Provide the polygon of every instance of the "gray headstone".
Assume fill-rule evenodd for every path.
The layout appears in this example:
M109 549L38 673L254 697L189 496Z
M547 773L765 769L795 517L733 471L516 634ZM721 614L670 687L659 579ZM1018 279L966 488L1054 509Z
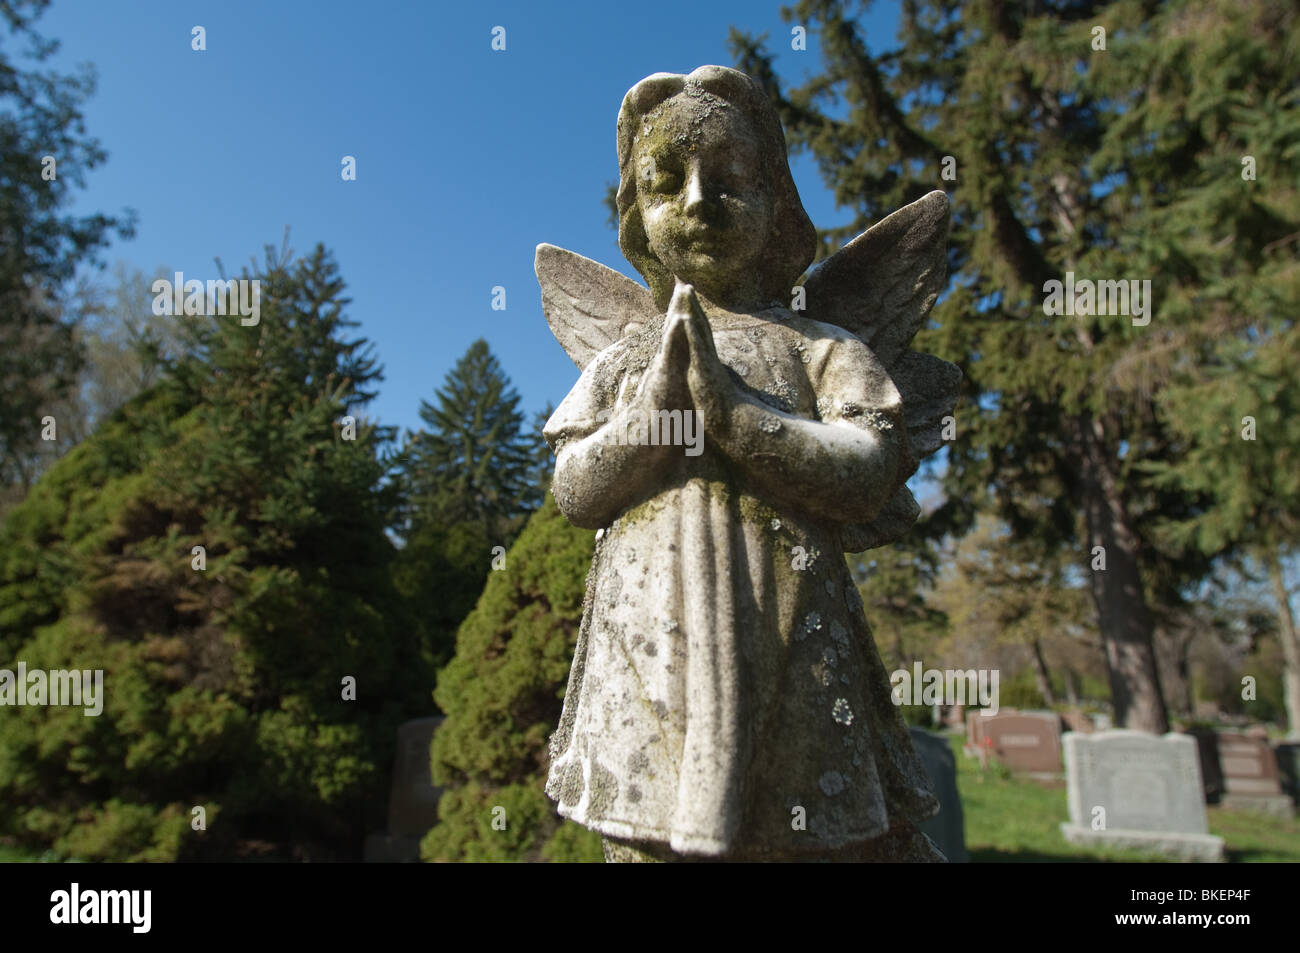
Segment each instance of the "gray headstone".
M970 862L964 839L964 818L956 780L955 758L947 738L913 726L910 731L916 749L929 776L940 805L939 814L920 825L922 830L939 848L951 862Z
M442 790L433 786L430 765L430 748L434 732L443 721L443 717L429 717L406 722L399 726L397 747L389 806L388 831L391 835L422 837L437 823L437 806Z
M1161 736L1130 730L1110 730L1088 735L1071 732L1063 735L1070 820L1060 828L1069 842L1087 846L1113 846L1156 852L1186 860L1215 861L1223 860L1223 839L1208 834L1202 779L1196 741L1188 735L1171 733Z
M437 822L437 806L442 791L432 785L430 762L430 746L434 732L443 721L443 717L429 717L406 722L399 726L388 810L388 829L385 833L373 834L366 838L364 857L367 862L418 862L420 840Z

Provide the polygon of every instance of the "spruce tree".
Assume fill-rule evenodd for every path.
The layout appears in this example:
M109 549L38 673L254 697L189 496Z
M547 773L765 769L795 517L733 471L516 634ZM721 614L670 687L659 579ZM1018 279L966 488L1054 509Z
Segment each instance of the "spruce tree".
M1162 526L1169 541L1197 552L1234 552L1243 567L1259 567L1267 578L1275 602L1278 621L1276 635L1284 662L1284 694L1290 735L1300 738L1300 641L1283 563L1300 549L1300 381L1295 372L1296 355L1300 353L1300 333L1292 319L1300 303L1300 282L1291 278L1289 306L1274 313L1273 321L1260 322L1255 342L1230 337L1211 345L1216 363L1162 394L1162 404L1175 427L1187 439L1188 451L1179 459L1152 463L1149 468L1162 483L1203 493L1210 503ZM1292 181L1300 181L1300 169Z
M525 519L542 501L553 462L536 417L530 430L519 407L520 398L484 340L477 340L447 375L443 387L436 391L437 407L423 400L419 412L429 429L409 434L405 445L393 460L394 487L401 495L394 523L404 540L393 573L416 626L428 660L436 669L448 662L455 647L456 630L474 606L488 573L513 541Z
M518 395L484 339L476 340L448 373L443 386L436 391L437 405L421 400L420 417L428 427L409 436L402 465L408 499L410 528L425 520L450 525L466 522L478 523L495 544L508 545L526 517L541 501L539 489L532 481L537 439L527 431Z

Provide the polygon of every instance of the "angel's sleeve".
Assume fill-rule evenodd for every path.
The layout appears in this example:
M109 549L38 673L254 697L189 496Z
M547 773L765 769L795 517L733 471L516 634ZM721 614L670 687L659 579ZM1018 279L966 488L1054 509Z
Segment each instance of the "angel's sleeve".
M903 419L902 399L887 372L863 342L846 333L808 340L809 380L816 393L820 419L813 420L780 411L751 398L741 399L732 412L730 432L731 457L759 492L776 502L806 511L823 522L842 525L874 520L917 467Z
M559 509L574 525L592 529L607 527L624 510L652 494L671 448L620 443L612 437L637 412L639 372L625 367L626 342L619 342L599 354L584 370L582 376L544 426L543 435L556 454L556 469L551 488Z
M905 482L918 468L918 453L909 433L907 412L900 389L873 351L855 336L846 334L829 339L815 351L809 379L817 396L818 414L824 423L847 425L886 437L898 456L897 472L884 486L871 488L873 498L884 500L870 520L846 523L843 527L848 551L861 551L898 536L913 524L920 511Z
M611 358L602 353L589 363L578 381L553 413L543 428L543 437L558 456L571 444L593 435L608 419L617 383Z

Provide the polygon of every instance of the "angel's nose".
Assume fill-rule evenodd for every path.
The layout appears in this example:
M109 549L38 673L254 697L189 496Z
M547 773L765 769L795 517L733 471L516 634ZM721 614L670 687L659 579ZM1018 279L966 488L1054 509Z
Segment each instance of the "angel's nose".
M709 200L706 185L698 168L688 170L684 198L684 208L688 214L698 217L704 217L708 210Z

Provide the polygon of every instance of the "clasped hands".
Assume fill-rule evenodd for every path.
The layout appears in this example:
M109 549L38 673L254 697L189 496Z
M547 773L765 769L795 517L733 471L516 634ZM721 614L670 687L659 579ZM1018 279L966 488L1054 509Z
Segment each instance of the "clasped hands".
M706 435L717 441L725 440L730 430L731 411L739 396L738 389L728 370L718 357L710 325L692 286L678 281L666 315L660 347L648 367L640 386L641 399L655 410L694 409Z

